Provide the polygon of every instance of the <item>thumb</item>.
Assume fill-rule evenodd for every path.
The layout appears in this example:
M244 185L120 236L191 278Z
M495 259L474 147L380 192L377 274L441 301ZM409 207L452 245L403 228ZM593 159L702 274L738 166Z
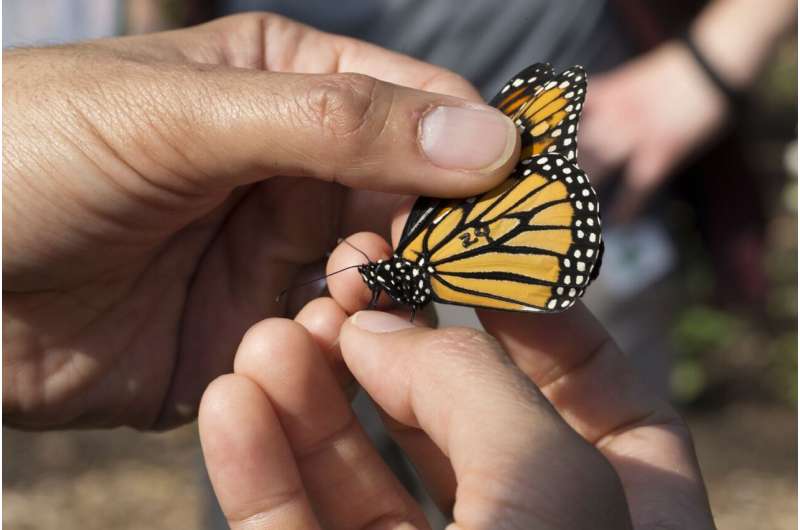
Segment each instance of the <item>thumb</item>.
M353 375L381 408L394 419L408 426L421 428L450 460L458 483L453 514L458 528L494 528L499 520L520 527L555 528L630 528L630 522L619 480L599 453L569 428L530 380L513 364L493 338L469 328L425 329L388 313L362 311L353 316L341 329L340 344L343 357Z
M492 107L449 96L401 87L359 74L295 74L216 67L192 67L191 71L165 67L152 91L140 74L135 80L137 87L126 98L137 146L169 176L189 176L202 190L232 188L274 175L309 176L357 188L452 197L473 195L501 181L517 162L519 135L511 120Z

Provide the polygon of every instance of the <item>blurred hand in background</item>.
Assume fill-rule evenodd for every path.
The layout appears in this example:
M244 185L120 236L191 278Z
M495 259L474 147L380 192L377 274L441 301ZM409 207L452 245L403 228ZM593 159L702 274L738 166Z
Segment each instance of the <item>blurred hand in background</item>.
M580 131L580 163L600 188L608 184L610 177L617 175L622 179L612 204L605 207L611 220L628 221L641 211L647 201L672 174L710 143L721 130L729 117L741 111L741 101L730 101L726 93L712 81L692 54L683 40L669 41L607 73L592 77ZM774 46L796 19L796 0L778 0L767 7L755 0L715 0L694 20L688 33L701 54L732 93L744 94L755 79Z
M686 159L706 145L722 126L727 112L725 98L708 82L688 51L678 43L671 43L630 61L607 74L592 77L580 133L580 163L598 187L608 186L610 177L618 173L622 181L612 204L606 206L609 218L616 221L629 220L642 210L647 200Z

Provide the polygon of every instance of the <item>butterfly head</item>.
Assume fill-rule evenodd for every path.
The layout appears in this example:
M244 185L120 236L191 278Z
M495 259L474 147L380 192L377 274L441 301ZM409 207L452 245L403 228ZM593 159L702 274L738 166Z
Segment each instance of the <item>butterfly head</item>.
M428 273L424 265L419 262L412 262L396 255L388 260L380 260L361 265L358 269L364 281L373 293L384 291L394 300L398 303L416 308L422 307L431 301L431 291Z

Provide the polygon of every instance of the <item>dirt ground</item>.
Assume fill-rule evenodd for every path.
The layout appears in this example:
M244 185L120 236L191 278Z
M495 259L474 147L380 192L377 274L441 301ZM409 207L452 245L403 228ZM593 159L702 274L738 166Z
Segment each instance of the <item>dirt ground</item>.
M53 433L26 433L7 429L3 430L3 528L8 530L75 529L214 529L219 527L213 516L213 511L194 424L181 429L161 434L144 434L125 429L108 432L80 431ZM766 403L737 403L715 411L689 412L685 415L693 428L699 458L707 481L717 525L722 530L788 530L797 528L797 413L789 407Z

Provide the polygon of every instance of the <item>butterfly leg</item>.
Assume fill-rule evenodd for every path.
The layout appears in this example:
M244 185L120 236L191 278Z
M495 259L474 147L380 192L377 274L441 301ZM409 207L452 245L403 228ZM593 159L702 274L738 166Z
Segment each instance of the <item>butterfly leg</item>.
M377 289L372 292L372 297L368 305L368 309L373 309L377 306L378 300L380 296L380 289Z
M411 311L411 315L410 322L414 322L417 308L415 305L411 305L410 307Z

